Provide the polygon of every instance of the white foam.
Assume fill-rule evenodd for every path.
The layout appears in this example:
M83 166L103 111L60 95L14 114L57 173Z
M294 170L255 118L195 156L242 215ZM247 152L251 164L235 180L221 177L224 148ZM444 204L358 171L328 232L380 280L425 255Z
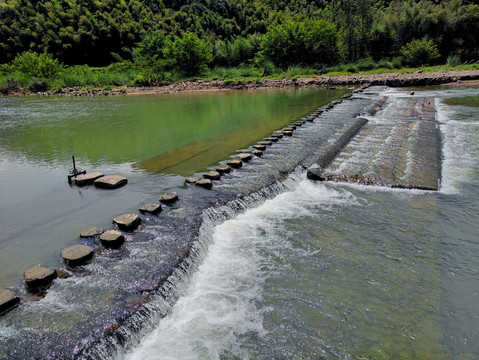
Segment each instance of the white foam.
M144 360L163 359L197 359L201 358L218 359L226 351L231 351L236 355L241 354L241 336L253 333L261 336L266 333L262 325L262 313L254 305L262 296L264 282L272 268L271 261L261 250L266 248L280 255L284 250L292 247L284 237L277 234L282 231L281 220L305 216L318 207L328 208L337 205L357 204L356 198L349 192L342 189L336 189L307 180L303 178L294 184L292 189L261 205L242 214L216 227L213 236L213 241L204 260L192 277L184 294L177 302L168 316L160 321L157 328L150 334L144 337L138 347L124 357L129 360L140 359Z
M436 104L438 111L437 118L440 123L440 129L443 135L443 144L442 148L443 158L442 167L441 192L447 194L454 194L459 193L461 184L468 181L471 177L471 173L478 165L479 150L477 146L476 141L471 135L479 130L479 122L475 121L465 121L455 120L457 113L454 107L448 106L437 99Z

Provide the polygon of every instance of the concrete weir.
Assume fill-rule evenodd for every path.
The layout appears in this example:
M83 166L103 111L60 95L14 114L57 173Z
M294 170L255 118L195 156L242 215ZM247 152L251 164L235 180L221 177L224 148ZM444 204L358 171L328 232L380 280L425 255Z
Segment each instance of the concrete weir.
M352 182L368 185L377 185L401 188L410 188L426 190L437 190L439 186L440 174L440 145L439 126L435 118L434 99L410 96L406 94L400 98L386 99L385 110L377 113L369 119L359 131L354 139L345 146L337 155L334 160L321 158L322 176L323 180ZM386 106L393 100L395 104L394 113Z

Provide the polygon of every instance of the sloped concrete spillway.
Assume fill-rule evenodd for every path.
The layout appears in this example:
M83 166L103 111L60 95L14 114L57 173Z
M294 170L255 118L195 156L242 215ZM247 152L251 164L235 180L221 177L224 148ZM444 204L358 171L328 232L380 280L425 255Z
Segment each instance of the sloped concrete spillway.
M179 200L171 205L165 205L160 215L142 214L140 230L125 234L125 243L118 249L104 249L98 238L83 240L95 250L95 257L85 267L65 269L66 278L54 280L44 299L28 302L28 295L24 293L22 304L0 318L0 359L110 359L138 333L156 319L165 315L178 298L176 290L201 260L205 248L211 240L214 226L254 205L283 191L282 180L294 171L302 171L318 161L323 154L330 154L332 160L339 150L329 151L336 144L348 141L356 132L350 129L358 125L358 114L371 117L373 113L392 114L396 111L380 94L387 88L375 86L366 93L357 94L327 110L320 111L306 120L292 134L268 145L262 157L255 157L240 168L221 175L221 181L213 180L212 191L190 184L177 189ZM355 154L346 148L333 164L330 171L349 153ZM376 130L388 128L378 125ZM406 125L410 119L403 119ZM227 165L225 160L219 165ZM360 133L358 139L366 133ZM22 293L22 288L15 291Z
M368 122L364 125L356 136L323 171L323 176L326 180L351 182L363 184L429 190L438 190L440 175L440 138L439 125L435 118L435 107L433 98L428 98L409 96L405 91L404 96L395 96L392 103L385 98L384 109L376 114L368 117Z

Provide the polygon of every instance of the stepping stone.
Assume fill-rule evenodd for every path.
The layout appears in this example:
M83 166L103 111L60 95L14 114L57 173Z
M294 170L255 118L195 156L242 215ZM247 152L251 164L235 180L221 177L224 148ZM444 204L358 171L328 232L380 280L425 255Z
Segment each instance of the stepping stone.
M222 166L218 166L214 169L218 172L221 173L230 173L231 169L231 168L227 166L221 165Z
M274 133L270 136L273 138L281 139L283 136L283 134L281 133Z
M147 204L143 204L139 209L140 212L147 213L156 214L162 211L161 204L157 203L145 203Z
M285 127L283 130L283 135L285 131L293 131L297 128L294 126L288 126L290 127Z
M291 131L284 131L284 135L287 136L292 136L293 134L293 132Z
M254 150L253 153L254 156L261 157L263 155L263 151L259 150Z
M159 200L167 204L171 204L175 202L179 199L177 194L173 193L167 193L161 195Z
M94 185L97 187L102 188L113 189L118 188L126 184L127 184L127 178L119 175L111 175L107 176L104 176L94 181Z
M101 235L100 238L102 245L108 248L117 248L121 246L125 240L123 235L121 232L114 230L108 230Z
M212 187L212 180L208 179L201 179L196 182L196 185L207 189L211 189Z
M260 145L264 145L271 146L272 144L272 142L270 141L259 141L258 144Z
M281 130L277 130L272 132L274 133L272 134L281 134L284 132Z
M77 266L81 265L85 263L93 257L93 251L91 247L86 245L75 245L65 249L61 251L61 257L66 261L68 265L73 266Z
M79 238L91 238L100 235L105 231L103 228L97 227L93 227L89 229L81 232L79 236L81 237Z
M244 162L247 162L251 160L252 158L252 154L248 153L242 153L237 155L240 160Z
M301 122L296 122L292 124L296 126L299 127L300 127L304 124Z
M138 215L134 214L123 214L113 219L113 221L121 230L126 231L131 231L135 229L140 225L141 221L140 217Z
M56 270L51 269L44 267L38 266L29 269L24 272L25 281L29 288L33 290L49 285L57 276Z
M92 173L87 173L76 177L75 180L75 184L78 186L82 186L86 185L91 184L96 180L104 176L105 175L99 172L90 172Z
M242 150L237 150L238 153L250 153L253 151L250 149L240 149Z
M306 121L310 122L314 122L315 117L313 114L312 116L308 116L306 120Z
M203 174L203 178L213 180L220 180L221 176L221 174L217 171L211 171Z
M20 298L15 295L15 293L10 290L6 289L2 289L1 291L0 289L0 314L10 309L20 302Z
M185 179L186 183L195 183L199 180L201 179L197 177L189 177Z
M278 140L278 138L273 136L269 137L267 137L262 140L266 141L277 142Z
M227 165L233 168L241 168L242 166L242 161L237 159L229 159L231 160L227 160Z
M256 144L252 146L257 150L263 151L266 150L266 145L265 145Z

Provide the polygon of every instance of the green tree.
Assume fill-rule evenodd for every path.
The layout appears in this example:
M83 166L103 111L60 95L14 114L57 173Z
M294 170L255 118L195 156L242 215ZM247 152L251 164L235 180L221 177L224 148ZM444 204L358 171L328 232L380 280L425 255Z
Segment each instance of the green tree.
M270 28L264 36L262 44L262 49L265 56L276 65L285 68L292 65L297 65L329 64L333 63L339 59L339 52L337 32L335 26L324 20L295 21L290 19L282 24Z
M159 72L164 70L170 63L165 58L165 54L166 38L161 31L155 31L145 35L135 48L133 50L133 59L135 64L142 69L148 69L154 72Z
M426 36L419 40L414 40L404 46L400 49L401 56L404 64L412 66L427 65L431 64L438 59L440 55L437 47L432 40L431 40Z
M206 41L202 40L192 33L187 33L181 37L177 38L173 41L168 43L165 52L166 57L173 60L175 67L189 76L197 75L200 71L207 67L208 64L212 62L213 58L212 50L210 44Z

